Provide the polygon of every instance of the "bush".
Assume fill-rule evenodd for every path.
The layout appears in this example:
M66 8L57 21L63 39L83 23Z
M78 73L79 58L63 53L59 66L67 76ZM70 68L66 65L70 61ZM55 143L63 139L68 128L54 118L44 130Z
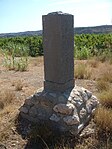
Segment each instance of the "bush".
M75 48L75 57L76 59L85 60L89 58L90 58L90 54L91 56L90 51L90 50L85 47L79 49L78 50L76 46Z
M20 72L25 71L26 71L28 66L28 58L26 57L22 57L17 61L15 62L14 69L17 71L22 71Z
M13 52L13 50L16 57L24 56L24 53L27 52L29 56L34 56L32 57L39 56L43 55L43 48L42 37L40 36L33 36L29 37L30 36L26 37L20 37L4 38L0 38L0 49L3 49L4 52L6 50L8 54L8 55L12 55Z
M15 57L15 54L11 54L13 55L9 56L6 51L4 54L3 52L4 56L4 66L9 70L24 71L26 71L28 66L28 59L27 54L26 52L26 56L19 58Z
M28 43L29 49L29 55L33 57L38 56L44 55L43 54L43 46L42 39L40 38L31 37L31 38Z

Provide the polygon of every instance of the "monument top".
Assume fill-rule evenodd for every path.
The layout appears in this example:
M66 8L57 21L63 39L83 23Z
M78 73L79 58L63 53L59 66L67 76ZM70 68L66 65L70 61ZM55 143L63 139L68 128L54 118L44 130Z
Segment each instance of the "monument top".
M55 11L57 12L53 12L46 14L49 15L70 15L72 14L64 13L61 11Z

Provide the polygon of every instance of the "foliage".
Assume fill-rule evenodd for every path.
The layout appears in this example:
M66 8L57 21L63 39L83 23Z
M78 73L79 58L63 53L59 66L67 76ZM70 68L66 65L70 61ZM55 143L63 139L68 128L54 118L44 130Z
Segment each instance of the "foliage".
M74 52L76 60L77 59L87 59L93 56L97 56L97 58L103 62L106 60L110 60L111 63L112 61L112 34L82 34L80 35L75 35L74 39L75 43ZM22 52L24 53L24 50L26 50L28 54L28 56L34 56L32 57L39 56L43 55L43 44L42 37L40 36L26 36L24 37L0 38L0 49L7 50L9 55L11 52L12 54L13 49L15 49L15 56L19 56L23 53Z
M74 39L75 41L75 58L80 59L86 59L92 56L97 56L102 62L108 59L112 60L112 34L82 34L80 35L75 35Z
M77 49L77 48L76 46L74 53L75 51L75 58L82 60L88 59L91 55L89 48L88 50L85 46L79 49Z
M20 56L22 55L23 57L25 52L28 53L29 56L39 56L43 55L43 48L42 41L42 37L37 36L34 36L30 37L20 37L4 38L0 38L0 48L5 51L5 50L9 53L7 54L12 54L14 50L14 54L16 54L13 56Z
M9 51L5 50L3 51L4 57L4 66L9 70L24 71L28 70L27 69L28 63L27 51L25 49L24 52L22 51L21 57L17 58L19 57L16 57L16 53L17 55L15 48L12 50L11 51L10 49L10 54L8 54ZM24 57L22 57L23 54Z

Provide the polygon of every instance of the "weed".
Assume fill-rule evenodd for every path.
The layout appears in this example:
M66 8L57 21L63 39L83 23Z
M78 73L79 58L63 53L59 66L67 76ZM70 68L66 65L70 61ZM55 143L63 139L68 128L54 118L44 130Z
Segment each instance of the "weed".
M8 52L4 52L4 61L3 65L9 70L14 70L14 58L12 61L12 57L11 57L6 53Z
M19 47L20 52L21 50L21 55L18 55L22 57L18 58L16 57L17 53L17 51L16 47L11 47L15 49L11 49L10 55L9 56L9 52L6 50L3 51L4 59L4 66L9 70L24 71L26 71L28 66L28 53L26 52L28 52L25 47Z
M26 57L22 58L22 57L17 61L15 63L15 70L18 71L22 71L20 72L25 71L26 71L28 66L28 58Z
M84 60L89 58L91 54L90 50L85 47L84 47L80 49L80 50L76 48L78 47L75 47L75 54L74 54L76 59Z

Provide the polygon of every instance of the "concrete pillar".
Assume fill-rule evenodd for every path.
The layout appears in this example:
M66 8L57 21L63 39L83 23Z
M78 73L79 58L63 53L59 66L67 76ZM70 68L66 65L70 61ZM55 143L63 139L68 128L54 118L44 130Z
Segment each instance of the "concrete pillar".
M45 78L44 85L44 89L50 91L58 91L63 92L67 89L75 87L74 86L74 30L73 15L67 14L60 12L53 12L55 13L50 13L47 15L42 16L43 24L43 37L44 57L44 80Z

